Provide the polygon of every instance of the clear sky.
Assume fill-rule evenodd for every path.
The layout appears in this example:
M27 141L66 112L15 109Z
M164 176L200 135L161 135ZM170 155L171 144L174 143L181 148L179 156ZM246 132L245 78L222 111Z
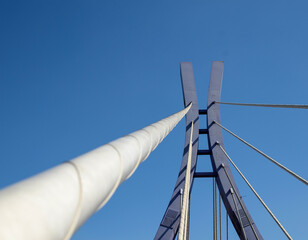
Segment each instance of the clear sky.
M123 1L115 0L93 1L24 1L2 0L0 4L0 147L0 188L6 186L61 163L167 116L183 108L183 104L179 70L179 63L184 60L193 62L200 108L206 106L211 64L213 60L225 61L222 101L303 104L308 104L308 28L307 1L293 1L279 0L267 1L228 0L213 1L205 0ZM183 120L141 166L131 178L121 186L105 207L91 218L74 236L74 240L121 239L145 240L153 238L171 196L181 162L184 142L185 126ZM238 134L305 178L308 178L308 165L307 158L308 110L267 109L229 106L222 106L222 124ZM307 239L307 208L308 196L307 187L224 132L225 148L294 239ZM212 235L211 179L196 179L192 193L191 220L191 239L210 239ZM265 239L286 239L278 227L237 174L233 171L240 190L253 218ZM209 160L205 158L199 161L198 170L210 170ZM230 229L230 239L236 239L234 230ZM200 147L206 146L206 142L201 139ZM205 119L201 119L201 126L205 126Z

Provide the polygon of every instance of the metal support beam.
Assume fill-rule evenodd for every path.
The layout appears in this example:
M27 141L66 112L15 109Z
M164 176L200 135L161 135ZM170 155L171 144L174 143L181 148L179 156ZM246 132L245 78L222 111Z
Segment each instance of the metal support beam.
M200 109L199 111L199 115L206 115L207 113L207 109Z
M188 62L184 62L180 64L181 72L181 76L183 92L184 102L184 106L188 106L192 102L191 110L186 114L186 130L184 150L183 157L180 169L178 176L172 196L156 234L153 240L172 240L175 238L178 231L180 219L181 201L181 195L180 193L181 189L184 189L184 180L188 157L188 148L190 139L191 129L191 122L195 123L194 124L192 139L192 147L191 170L190 189L193 181L193 177L196 167L197 154L199 137L199 110L198 105L195 85L193 72L192 63Z
M208 129L199 129L199 134L208 134Z
M211 159L212 163L213 171L217 173L216 179L219 191L231 221L241 240L246 238L250 240L259 239L259 240L263 239L252 219L236 185L227 158L219 148L217 141L224 149L224 145L221 128L217 124L213 124L214 121L220 123L220 105L214 103L220 101L223 71L224 62L218 61L212 63L212 67L209 90L208 97L207 119L208 131L209 131L208 138L209 149L212 151ZM238 197L236 203L233 202L231 191L232 187ZM244 206L239 209L240 215L236 214L236 204L239 206ZM240 226L242 221L244 224L243 228ZM228 176L226 175L225 171L227 172Z
M211 155L212 154L211 150L198 150L197 154L200 155Z
M217 176L217 173L213 172L195 172L194 177L195 178L212 178Z

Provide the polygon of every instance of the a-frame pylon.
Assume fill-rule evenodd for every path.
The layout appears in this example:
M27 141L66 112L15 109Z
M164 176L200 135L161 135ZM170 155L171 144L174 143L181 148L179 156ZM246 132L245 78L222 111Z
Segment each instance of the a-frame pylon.
M219 61L215 61L212 65L211 75L209 88L207 109L200 110L198 106L196 91L193 72L192 63L188 62L184 62L180 64L181 70L181 74L184 102L186 108L192 101L192 106L186 117L186 131L183 157L178 177L172 196L156 234L153 240L172 240L176 237L179 227L181 208L181 192L184 188L185 174L188 156L188 147L192 121L194 122L191 173L190 183L191 187L195 177L215 177L219 192L231 221L240 239L259 240L263 239L247 208L244 203L233 177L227 158L220 149L218 145L224 147L221 128L214 124L216 122L220 123L220 109L219 104L214 103L220 101L223 71L224 62ZM195 172L196 168L198 155L210 155L213 172L203 172L201 173ZM199 134L208 134L208 149L198 149L199 138ZM199 129L199 114L207 114L207 129Z

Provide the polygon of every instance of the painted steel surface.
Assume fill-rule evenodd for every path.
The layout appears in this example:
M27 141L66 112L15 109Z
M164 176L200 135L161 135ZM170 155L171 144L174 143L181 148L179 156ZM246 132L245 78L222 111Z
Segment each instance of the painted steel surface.
M194 126L192 138L193 145L192 146L191 173L190 186L192 185L194 173L196 168L197 152L198 148L199 134L199 110L198 105L195 85L193 72L192 63L188 62L184 62L180 64L181 70L181 77L184 101L184 105L185 107L192 103L191 109L186 115L186 130L184 150L182 161L179 173L172 196L154 239L157 240L170 240L175 238L178 231L180 219L181 203L180 204L181 197L180 192L182 188L184 191L185 174L188 157L188 149L191 131L191 122L193 122Z
M213 102L220 101L224 63L220 61L216 61L212 63L211 75L208 96L207 120L208 130L208 140L209 148L212 152L211 158L213 169L213 171L217 173L216 181L224 204L235 229L241 240L244 239L246 234L247 239L263 239L248 211L246 207L234 180L227 158L216 143L218 142L224 149L224 145L221 128L217 125L213 123L215 121L219 123L221 122L220 117L220 105ZM239 197L239 201L236 197L235 202L237 206L234 203L231 192L232 184L233 186L234 190ZM236 207L239 207L239 211L241 219L238 217ZM242 221L245 235L242 230L241 223ZM228 176L226 174L222 166L223 164ZM228 175L231 180L229 182ZM252 223L252 226L249 224Z
M37 175L8 187L0 191L0 240L14 240L18 239L31 240L56 240L69 239L74 232L93 214L103 206L110 198L120 184L132 175L140 163L144 161L157 146L169 133L185 115L192 105L186 105L187 107L183 110L144 128L100 147L92 151Z

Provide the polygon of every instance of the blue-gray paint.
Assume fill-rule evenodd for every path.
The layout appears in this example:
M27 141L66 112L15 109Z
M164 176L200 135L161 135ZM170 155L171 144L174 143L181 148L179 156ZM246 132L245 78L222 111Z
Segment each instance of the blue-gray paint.
M241 205L236 198L236 201L242 217L242 221L246 223L244 226L244 230L248 239L263 239L252 219L242 199L233 177L227 158L216 143L218 141L224 149L224 145L221 128L217 125L213 123L215 121L220 123L220 104L214 104L215 101L220 101L224 63L220 61L216 61L212 63L211 75L208 96L207 120L208 132L208 140L209 148L212 152L211 158L213 171L217 173L217 177L216 177L218 188L224 204L232 223L240 238L245 240L238 216L236 214L236 210L230 191L231 185L221 165L223 163L234 188L241 202ZM248 222L245 213L246 213L255 230L257 237L254 235L252 228ZM244 210L240 207L243 206Z
M180 190L184 189L185 177L185 173L187 164L188 154L188 149L190 137L191 129L191 122L194 121L194 127L192 139L193 145L192 149L191 178L190 182L192 187L194 172L195 172L197 156L198 145L199 135L199 109L198 105L195 85L193 72L192 63L188 62L184 62L180 64L181 72L181 76L183 92L184 102L184 107L188 106L192 101L192 106L186 116L186 132L184 150L182 162L179 173L173 193L170 201L166 211L156 234L154 238L156 240L173 240L176 236L179 227L180 217Z

